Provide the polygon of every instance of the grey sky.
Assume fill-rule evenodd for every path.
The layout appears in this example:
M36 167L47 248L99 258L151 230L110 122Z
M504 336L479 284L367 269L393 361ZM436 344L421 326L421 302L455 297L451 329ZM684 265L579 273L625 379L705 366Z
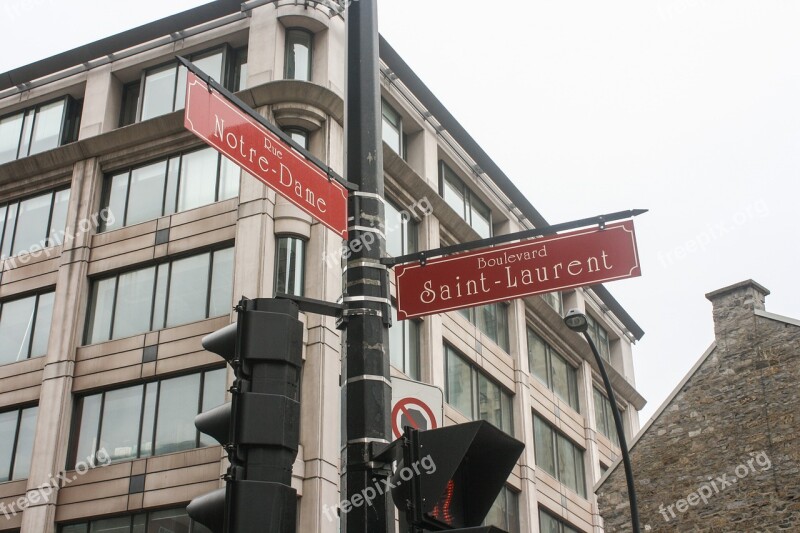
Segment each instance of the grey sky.
M381 32L430 88L551 223L631 208L649 208L651 212L636 219L643 277L608 284L609 289L647 332L634 349L637 386L650 403L641 415L643 424L714 339L710 305L703 294L751 277L774 292L767 300L768 311L800 318L795 269L800 261L795 230L800 170L800 4L792 0L630 0L607 2L576 0L570 2L446 0L379 0ZM119 2L34 0L0 0L0 72L205 2L142 0L123 10Z

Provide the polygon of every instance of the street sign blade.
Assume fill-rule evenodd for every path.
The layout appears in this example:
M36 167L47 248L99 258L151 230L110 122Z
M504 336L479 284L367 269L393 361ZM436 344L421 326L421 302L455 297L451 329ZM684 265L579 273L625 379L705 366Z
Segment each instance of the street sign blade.
M641 275L633 221L629 220L599 228L591 228L461 253L428 261L425 265L414 263L395 266L395 277L397 285L397 315L400 320L534 295L607 282Z
M347 204L348 192L344 186L328 176L320 169L287 144L274 133L259 123L219 92L215 90L193 72L189 71L187 78L184 124L187 129L302 210L315 218L345 239L347 235Z

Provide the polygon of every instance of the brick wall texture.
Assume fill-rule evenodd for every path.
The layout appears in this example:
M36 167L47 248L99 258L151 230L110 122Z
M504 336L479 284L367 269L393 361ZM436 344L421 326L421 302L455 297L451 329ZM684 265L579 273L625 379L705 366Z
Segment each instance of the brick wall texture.
M800 532L800 326L784 321L758 316L754 310L764 311L764 299L769 292L755 282L747 281L707 294L713 305L716 347L635 443L630 452L639 505L642 531L745 533L770 532ZM606 533L632 531L624 470L619 464L598 489L598 502Z

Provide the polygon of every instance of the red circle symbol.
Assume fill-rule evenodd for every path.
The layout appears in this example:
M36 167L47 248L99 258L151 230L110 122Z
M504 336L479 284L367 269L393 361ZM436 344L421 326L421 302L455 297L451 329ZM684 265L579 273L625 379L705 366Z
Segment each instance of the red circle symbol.
M402 399L395 405L392 411L392 427L395 438L401 438L403 431L399 424L402 415L404 414L410 425L416 429L420 429L411 414L410 410L419 410L430 419L430 429L434 429L438 428L436 419L432 410L426 403L416 398L411 397Z

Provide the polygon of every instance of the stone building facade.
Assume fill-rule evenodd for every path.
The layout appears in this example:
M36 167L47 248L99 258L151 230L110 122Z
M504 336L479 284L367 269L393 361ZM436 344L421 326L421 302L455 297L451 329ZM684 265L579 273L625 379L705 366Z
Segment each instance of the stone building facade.
M776 315L765 311L765 298L770 291L750 280L720 289L705 295L713 304L715 341L675 391L643 429L630 448L643 531L744 533L800 531L800 350L800 320ZM601 514L608 532L631 531L628 499L623 468L616 465L600 482L597 492Z
M201 532L184 513L189 500L221 486L225 452L195 432L194 415L224 401L232 375L220 358L201 349L201 338L234 320L231 310L241 295L256 299L284 292L333 302L342 296L342 242L339 237L204 145L183 127L184 74L174 56L185 56L278 126L341 176L344 164L345 17L340 2L305 0L219 0L0 75L0 502L0 533L64 533L156 531ZM488 520L513 533L545 531L595 533L602 531L592 486L618 455L601 380L587 343L562 323L564 309L579 308L588 314L624 412L626 433L635 435L644 401L634 382L633 345L644 333L604 286L595 286L395 323L390 332L392 375L431 383L444 391L446 424L485 418L527 444ZM381 41L381 94L388 254L397 255L548 225L542 216L388 44ZM335 533L340 529L335 510L339 502L341 336L333 318L305 313L300 442L293 483L299 494L298 532Z

